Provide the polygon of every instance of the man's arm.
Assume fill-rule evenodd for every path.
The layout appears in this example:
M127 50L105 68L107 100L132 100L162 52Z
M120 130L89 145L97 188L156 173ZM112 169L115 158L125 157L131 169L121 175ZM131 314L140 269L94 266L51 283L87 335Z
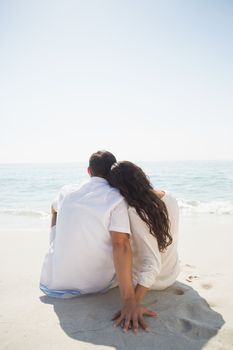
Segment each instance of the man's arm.
M123 302L129 300L136 302L134 289L132 279L132 254L130 245L129 240L129 236L127 233L111 232L112 243L114 263L117 276L120 290L121 296Z
M55 226L56 224L57 217L57 213L53 207L51 207L51 227Z
M122 306L121 311L117 313L115 317L114 316L116 326L120 325L123 320L124 322L124 329L127 333L131 320L132 322L135 333L137 333L139 325L145 330L149 329L147 324L144 319L143 315L154 316L157 314L139 305L137 302L132 280L132 253L128 234L114 231L112 231L111 234L113 251L113 255L114 263L119 285L122 302Z
M135 289L135 293L136 301L137 303L141 303L146 294L150 289L143 286L139 284L138 283Z

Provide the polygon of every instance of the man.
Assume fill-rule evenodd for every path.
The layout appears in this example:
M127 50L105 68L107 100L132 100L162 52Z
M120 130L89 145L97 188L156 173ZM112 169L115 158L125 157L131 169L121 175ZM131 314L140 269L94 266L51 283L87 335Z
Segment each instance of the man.
M111 167L116 161L114 155L106 151L99 151L90 156L88 171L91 180L79 188L67 186L62 189L57 199L52 206L52 233L50 249L45 258L41 274L40 289L49 296L66 298L78 295L103 292L117 285L118 281L122 302L122 307L114 324L124 326L124 330L128 331L129 326L133 324L134 331L137 333L139 325L147 331L148 327L142 315L155 316L156 314L141 306L136 303L134 287L132 281L132 255L129 241L130 229L127 206L119 191L111 187L106 179Z

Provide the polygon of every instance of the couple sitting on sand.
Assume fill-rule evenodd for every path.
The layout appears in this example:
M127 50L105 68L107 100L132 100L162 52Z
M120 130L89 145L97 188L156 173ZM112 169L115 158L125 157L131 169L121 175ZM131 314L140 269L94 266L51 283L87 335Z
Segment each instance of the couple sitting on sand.
M149 310L140 304L148 290L163 290L174 283L179 273L179 265L177 249L178 220L179 216L177 202L168 192L153 189L147 177L141 168L128 161L117 162L113 154L106 151L98 151L90 156L88 171L91 179L81 187L75 186L64 186L52 206L52 224L49 251L45 258L41 273L40 288L46 295L61 298L68 298L85 294L102 293L118 285L120 290L122 305L121 309L113 318L115 325L121 325L125 331L132 327L136 333L140 325L145 331L149 328L143 316L156 316L156 313Z

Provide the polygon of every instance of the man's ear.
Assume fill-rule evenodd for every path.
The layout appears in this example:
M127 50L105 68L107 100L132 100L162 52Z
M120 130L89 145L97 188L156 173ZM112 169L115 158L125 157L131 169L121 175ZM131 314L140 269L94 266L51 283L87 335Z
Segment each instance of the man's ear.
M91 168L89 167L88 166L87 171L90 177L91 176L92 176Z

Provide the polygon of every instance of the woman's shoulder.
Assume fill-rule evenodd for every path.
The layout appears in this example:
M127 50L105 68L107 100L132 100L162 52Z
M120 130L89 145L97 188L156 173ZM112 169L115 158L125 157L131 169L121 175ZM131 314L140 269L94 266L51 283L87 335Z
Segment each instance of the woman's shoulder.
M166 191L163 190L153 189L153 191L156 195L158 198L163 199L163 197L167 196L166 195Z
M174 194L168 190L166 189L167 190L163 190L153 189L153 191L156 195L158 197L161 199L163 199L167 197L170 197L175 198Z
M168 205L169 204L174 206L178 206L177 200L173 193L169 192L171 191L165 190L156 190L158 189L154 190L154 193L162 200Z

